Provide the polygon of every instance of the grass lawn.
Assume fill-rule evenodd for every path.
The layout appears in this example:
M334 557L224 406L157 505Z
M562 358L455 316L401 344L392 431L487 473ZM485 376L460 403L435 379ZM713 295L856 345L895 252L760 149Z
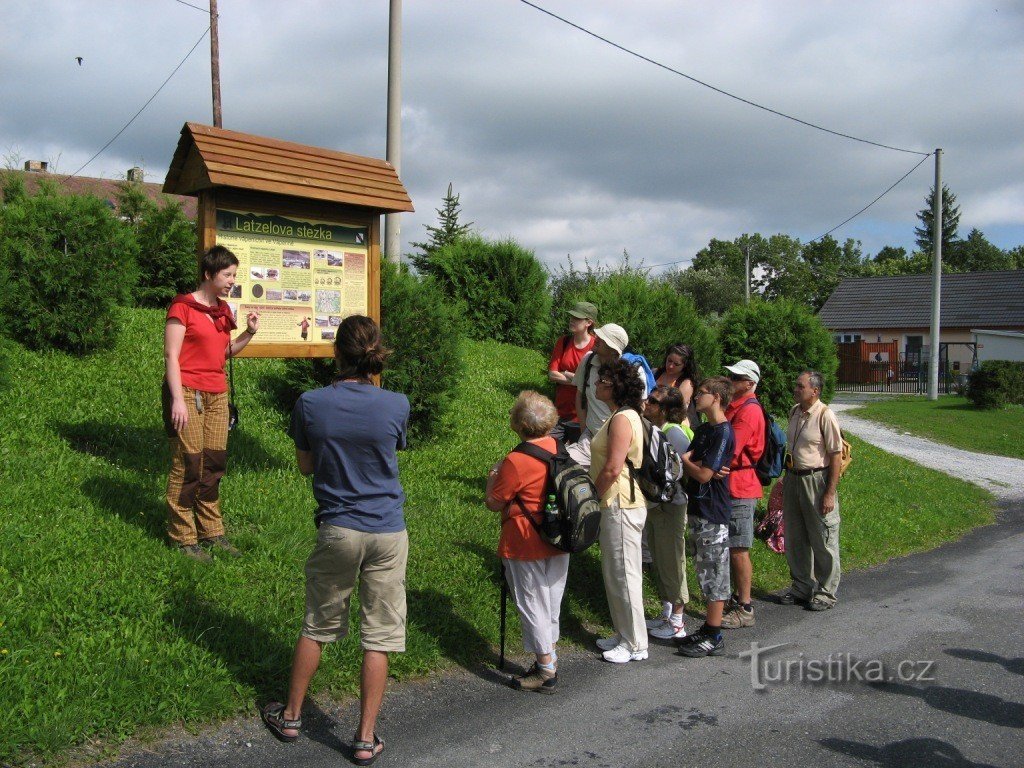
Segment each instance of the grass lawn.
M231 437L229 471L222 485L226 521L244 557L202 565L182 557L165 546L163 492L169 455L159 419L162 311L125 312L125 328L116 350L82 359L52 353L34 354L6 341L0 347L0 405L8 419L0 440L0 683L6 701L0 711L0 764L52 759L73 749L87 755L109 754L123 739L172 724L194 725L253 710L253 704L285 693L291 650L302 619L304 561L314 541L310 485L294 468L294 450L285 434L286 416L272 402L284 368L279 360L243 360L235 371L243 427ZM506 345L467 343L467 371L448 437L405 451L400 459L410 537L408 651L393 658L393 676L403 680L456 664L475 670L495 663L498 634L497 517L481 505L486 469L517 442L507 425L508 407L521 388L544 386L542 355ZM992 517L987 493L855 442L855 463L841 489L846 563L860 567L943 542ZM589 647L592 631L605 629L608 620L596 548L574 559L562 617L566 644ZM357 690L359 643L346 641L327 650L313 694L342 696ZM757 544L754 552L757 589L777 589L787 580L784 559ZM519 652L518 627L512 618L510 649Z
M1024 459L1024 406L1012 406L999 410L976 410L965 397L948 395L933 401L920 397L904 397L869 402L851 413L855 415L891 426L904 431L950 445L977 452Z

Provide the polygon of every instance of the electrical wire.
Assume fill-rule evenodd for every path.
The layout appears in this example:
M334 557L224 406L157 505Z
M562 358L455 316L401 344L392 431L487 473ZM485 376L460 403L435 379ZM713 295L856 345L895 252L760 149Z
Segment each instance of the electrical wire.
M528 0L518 0L522 3L621 51L727 97L777 116L826 133L877 147L905 153L928 156L932 153L898 147L862 138L830 129L790 115L742 97L732 93L668 66L595 33Z
M97 158L136 120L180 69L210 31L209 25L189 51L152 95L126 124L84 164L73 173L64 178L69 179L76 176Z
M209 14L209 9L205 9L199 6L194 5L190 3L185 0L174 0L181 4L197 10L205 14Z

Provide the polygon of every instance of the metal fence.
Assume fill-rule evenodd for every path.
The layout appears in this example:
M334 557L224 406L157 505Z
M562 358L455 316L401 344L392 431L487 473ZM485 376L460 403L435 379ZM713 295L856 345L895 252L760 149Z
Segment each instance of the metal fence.
M866 356L858 344L838 344L839 363L836 390L847 392L881 392L911 394L928 394L929 368L931 361L928 349L912 350L894 355L877 352ZM957 390L965 377L951 370L945 345L941 345L939 364L939 392L947 394Z

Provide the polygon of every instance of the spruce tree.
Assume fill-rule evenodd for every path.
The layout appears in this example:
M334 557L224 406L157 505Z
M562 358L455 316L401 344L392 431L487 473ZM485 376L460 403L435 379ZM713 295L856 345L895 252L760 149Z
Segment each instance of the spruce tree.
M441 208L435 209L438 216L438 226L425 225L429 238L427 242L414 242L410 244L414 247L420 249L421 253L410 254L410 261L419 273L426 273L430 271L431 255L440 248L458 241L470 233L473 222L462 224L458 221L461 211L460 196L454 193L451 181L448 187L447 193L443 199Z
M944 183L942 190L942 249L945 254L956 239L960 217L960 208L956 204L956 197ZM930 255L934 249L933 231L934 217L934 187L932 187L925 199L925 207L916 214L922 226L915 228L916 242L921 251Z

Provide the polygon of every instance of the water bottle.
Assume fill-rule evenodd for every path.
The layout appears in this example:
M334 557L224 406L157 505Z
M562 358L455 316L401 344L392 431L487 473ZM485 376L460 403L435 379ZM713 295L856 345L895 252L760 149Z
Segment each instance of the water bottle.
M546 539L550 542L554 543L560 538L561 530L556 494L549 494L544 508L541 529Z

